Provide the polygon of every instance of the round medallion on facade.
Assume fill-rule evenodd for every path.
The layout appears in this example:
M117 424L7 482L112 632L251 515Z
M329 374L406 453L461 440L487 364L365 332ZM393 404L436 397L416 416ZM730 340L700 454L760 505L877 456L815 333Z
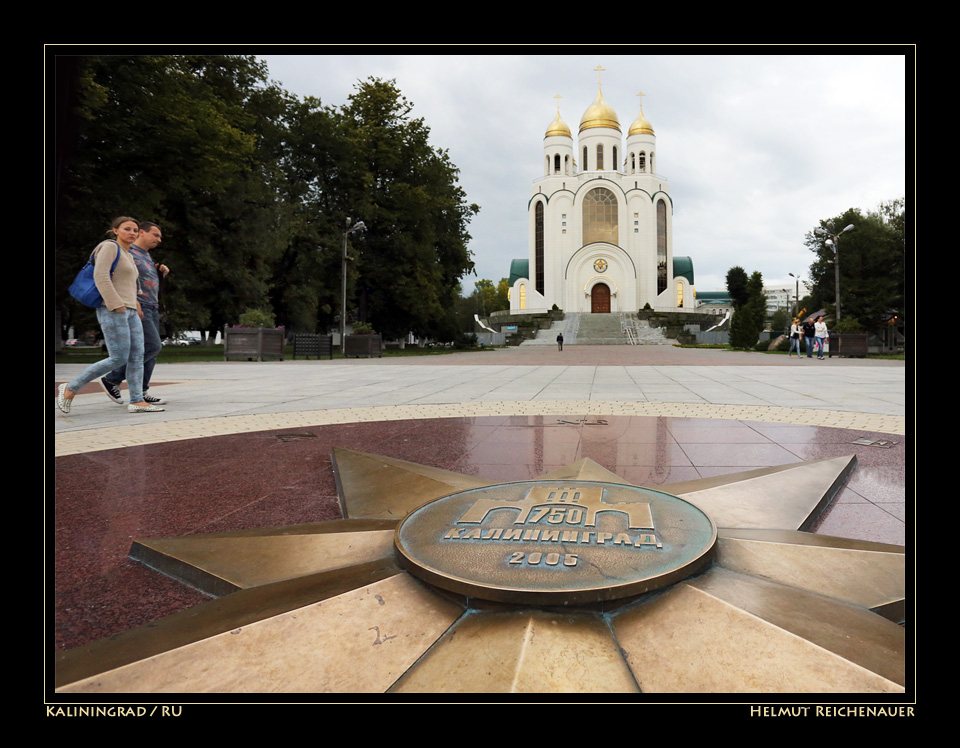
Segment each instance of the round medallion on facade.
M711 560L717 536L716 527L707 515L689 502L662 492L622 484L584 481L536 481L502 484L459 492L427 503L410 513L396 529L395 545L399 561L410 573L437 587L469 596L516 604L568 605L621 599L664 587L700 570Z
M596 272L601 273L605 272L608 266L607 260L600 258L594 262L593 266Z

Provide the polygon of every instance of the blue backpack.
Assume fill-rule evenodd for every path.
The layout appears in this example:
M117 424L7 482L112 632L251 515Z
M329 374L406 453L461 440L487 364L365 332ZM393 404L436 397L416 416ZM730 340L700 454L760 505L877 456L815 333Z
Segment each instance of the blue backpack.
M95 308L103 305L103 299L94 281L94 263L95 257L92 253L90 258L78 274L69 288L70 295L76 300L88 307ZM117 243L117 256L113 262L110 272L112 276L120 256L121 247Z

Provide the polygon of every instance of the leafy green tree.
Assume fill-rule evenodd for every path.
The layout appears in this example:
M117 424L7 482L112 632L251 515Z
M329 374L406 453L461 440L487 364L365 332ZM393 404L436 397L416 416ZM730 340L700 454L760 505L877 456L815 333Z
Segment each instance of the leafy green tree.
M266 65L248 56L186 56L186 62L201 87L197 94L208 96L212 106L220 112L225 126L237 129L249 139L250 147L234 161L231 176L217 194L195 189L167 193L168 228L187 239L184 282L173 286L173 302L191 300L209 315L208 323L200 328L214 334L226 324L234 324L246 308L270 309L269 294L273 265L288 240L288 205L276 198L284 177L278 166L287 96L266 79Z
M253 57L229 55L111 55L68 58L58 63L57 90L67 102L64 111L65 134L58 144L56 267L56 297L67 325L75 313L83 314L65 293L71 278L113 217L123 214L160 223L165 242L152 254L173 269L161 293L162 304L176 326L215 330L246 308L263 306L267 287L269 259L284 240L278 234L274 179L279 174L265 149L277 115L278 92L266 81L266 67Z
M497 299L498 311L507 310L510 308L510 301L509 297L510 293L510 283L508 277L503 277L499 282L497 286Z
M495 286L490 279L482 279L475 282L475 290L473 296L475 303L475 313L485 316L497 311L509 309L509 301L507 297L507 291L509 287L509 279L504 278Z
M390 337L413 333L448 340L459 334L456 312L461 278L473 270L467 226L479 207L468 204L449 154L429 145L429 130L392 82L362 81L346 106L331 109L312 97L299 101L268 79L265 65L254 57L233 55L118 55L57 58L58 103L56 275L56 300L64 323L95 326L94 315L68 298L66 287L114 217L123 214L160 223L165 240L152 255L172 268L160 294L165 317L174 328L217 331L249 309L260 309L295 330L328 329L339 318L342 299L341 246L348 221L364 220L368 232L351 237L347 298L349 321L367 321Z
M273 306L293 331L324 332L337 325L341 309L342 247L343 234L350 216L357 216L366 199L365 172L353 167L357 160L355 145L349 135L349 128L337 109L324 106L319 99L308 97L302 101L291 101L287 111L287 127L280 159L285 177L282 186L282 197L290 212L287 228L288 242L274 266L271 296ZM352 310L355 285L351 274L347 292ZM350 257L356 257L357 247L351 247Z
M876 210L865 214L858 209L849 209L839 216L821 221L817 229L826 230L828 234L838 233L846 226L853 225L853 229L840 234L839 243L840 305L841 321L849 319L869 329L882 325L893 315L903 316L905 304L905 258L906 254L904 202L902 198L884 203ZM806 235L805 244L817 256L810 268L812 308L826 308L832 311L836 303L836 257L834 247L825 243L827 236L813 230Z
M753 348L756 344L763 329L765 320L766 298L763 289L763 282L761 273L756 271L751 274L745 288L745 301L739 308L735 309L730 326L730 343L732 347L746 349Z
M741 266L734 266L728 272L726 277L727 289L732 301L735 310L740 308L747 302L749 295L747 288L748 284L748 277L746 272Z
M274 314L261 309L248 309L241 313L238 318L238 324L243 327L270 328L275 326Z
M777 309L771 317L771 329L776 332L782 332L789 329L791 322L791 318L789 314L782 309Z
M459 280L473 268L466 227L479 208L468 204L458 181L458 171L445 152L429 146L429 130L422 120L409 117L412 107L392 82L372 78L360 83L344 109L356 160L349 166L363 177L364 193L358 197L355 217L364 221L367 231L356 264L356 316L371 323L387 337L402 336L408 332L450 341L457 334L456 297Z

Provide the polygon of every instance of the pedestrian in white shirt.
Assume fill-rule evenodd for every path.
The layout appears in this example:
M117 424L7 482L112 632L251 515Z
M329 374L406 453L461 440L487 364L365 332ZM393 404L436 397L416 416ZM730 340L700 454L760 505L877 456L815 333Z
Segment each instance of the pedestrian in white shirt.
M814 326L815 330L816 348L819 360L823 360L824 356L823 355L825 343L829 338L828 330L822 316L819 316Z

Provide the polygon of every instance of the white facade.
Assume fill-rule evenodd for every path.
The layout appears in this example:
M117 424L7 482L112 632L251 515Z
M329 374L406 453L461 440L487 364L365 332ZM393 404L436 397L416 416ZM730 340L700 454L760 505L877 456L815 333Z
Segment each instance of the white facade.
M543 137L543 175L534 182L528 206L528 262L515 262L511 274L511 312L550 310L555 305L566 312L593 313L635 312L647 305L659 311L695 307L691 263L687 274L674 274L672 206L667 179L657 173L656 138L652 127L641 112L628 130L625 141L617 115L598 90L597 98L582 116L576 141L558 113Z
M778 286L772 285L764 286L764 293L766 297L766 310L769 315L779 310L783 310L793 314L797 300L796 296L798 292L801 299L807 295L808 291L804 283L791 285L782 285Z

